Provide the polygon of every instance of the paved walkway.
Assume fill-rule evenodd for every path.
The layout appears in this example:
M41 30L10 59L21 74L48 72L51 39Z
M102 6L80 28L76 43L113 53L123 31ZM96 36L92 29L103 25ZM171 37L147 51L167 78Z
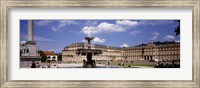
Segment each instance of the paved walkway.
M69 64L58 64L56 65L60 68L81 68L83 64L81 63L71 63Z
M57 67L60 68L82 68L83 64L81 63L70 63L68 64L57 64ZM103 64L97 64L97 68L122 68L119 66L107 66ZM131 68L151 68L153 67L143 66L135 66L133 67Z
M143 66L132 66L132 68L153 68L155 67Z
M82 68L83 64L81 63L71 63L69 64L58 64L56 65L60 68ZM119 68L119 66L107 66L103 64L97 64L97 68Z

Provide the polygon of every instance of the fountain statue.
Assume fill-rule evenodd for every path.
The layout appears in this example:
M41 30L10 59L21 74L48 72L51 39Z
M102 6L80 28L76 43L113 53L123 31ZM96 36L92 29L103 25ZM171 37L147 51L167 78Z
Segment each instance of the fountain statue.
M82 55L86 56L87 60L86 62L84 59L83 63L83 67L86 68L95 68L96 66L95 60L92 60L92 56L99 55L103 53L102 50L97 49L93 48L91 48L91 41L93 38L93 36L92 38L90 34L90 30L89 28L88 35L89 36L85 37L86 42L87 41L84 47L80 49L77 49L76 54L78 55Z

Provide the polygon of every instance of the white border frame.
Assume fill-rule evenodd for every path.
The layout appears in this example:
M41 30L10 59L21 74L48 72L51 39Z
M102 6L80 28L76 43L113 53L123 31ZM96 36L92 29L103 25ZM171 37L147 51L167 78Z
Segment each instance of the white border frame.
M179 87L181 88L185 87L192 88L200 88L200 69L199 71L200 65L199 66L200 60L199 61L200 55L200 40L199 42L200 37L199 33L200 33L199 27L200 19L199 21L200 11L200 1L198 0L143 0L145 1L137 0L114 0L116 1L108 0L85 0L87 1L79 0L74 1L68 0L38 0L27 1L21 0L1 0L0 3L0 8L1 6L0 13L1 20L0 25L1 30L0 31L1 36L0 37L0 51L1 49L0 56L0 86L3 87L27 87L80 87L130 87L135 88L135 87L139 88L150 87L166 87L175 88ZM178 81L168 80L164 81L160 80L151 80L147 81L145 80L139 81L117 80L115 81L111 80L105 81L107 80L100 81L94 80L84 81L57 81L59 80L53 81L48 80L44 81L35 81L31 80L27 81L26 80L14 81L8 80L8 59L6 58L9 58L8 51L8 38L7 36L9 32L7 28L7 24L8 20L7 17L8 13L8 9L13 8L19 8L17 7L30 8L28 7L35 8L75 8L80 7L84 8L88 7L101 8L114 8L118 7L123 8L137 8L139 7L150 8L154 7L159 8L188 8L192 7L193 11L192 10L193 18L192 24L193 29L192 33L193 35L192 39L193 55L193 60L192 81L186 81L182 80Z
M71 80L192 80L192 35L186 35L188 34L192 34L192 9L187 8L181 9L173 9L167 8L163 9L155 8L133 8L129 9L125 8L100 8L102 9L96 8L79 8L57 9L45 9L21 8L23 9L17 8L19 9L10 9L9 12L9 18L8 16L9 22L8 29L11 31L9 35L11 35L10 40L11 47L9 51L11 51L10 60L9 73L10 73L9 77L13 80ZM20 62L18 57L20 53L16 53L19 49L19 40L15 38L19 37L19 20L23 19L37 19L35 20L42 19L76 19L74 20L83 19L113 19L137 19L154 20L158 20L181 19L181 34L180 38L181 40L180 51L181 49L180 57L181 67L177 69L178 68L156 68L152 69L142 68L130 68L132 69L124 68L110 68L99 69L101 68L96 69L92 68L93 69L76 68L72 69L72 68L47 69L19 69L19 63L15 62ZM38 75L36 76L29 76L31 75Z

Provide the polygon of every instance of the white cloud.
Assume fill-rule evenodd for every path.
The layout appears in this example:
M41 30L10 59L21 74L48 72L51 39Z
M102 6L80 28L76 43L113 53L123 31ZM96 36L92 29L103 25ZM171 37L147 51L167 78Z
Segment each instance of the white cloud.
M42 20L40 21L34 21L34 23L38 26L47 26L54 21L46 20Z
M159 34L158 32L156 32L152 33L153 36L150 40L154 41L158 38Z
M100 30L95 29L95 27L89 26L84 26L86 27L82 28L82 32L85 34L89 35L89 33L91 34L95 34ZM90 29L90 32L89 31Z
M23 44L27 42L28 41L20 41L20 45L22 43Z
M82 28L82 33L88 34L88 32L86 32L90 29L91 30L91 34L95 34L103 32L124 32L128 29L133 28L140 25L159 25L163 24L163 25L167 24L171 24L175 22L174 21L164 20L157 20L153 21L155 20L150 21L152 20L144 21L146 20L142 21L138 21L122 20L119 20L115 21L115 23L111 23L105 22L99 23L97 26L96 24L91 26L92 25L86 25L86 26ZM151 33L155 36L157 36L160 34L157 32ZM135 35L139 33L140 32L131 32L133 33L129 33Z
M45 51L53 51L55 53L61 53L62 52L62 48L52 48Z
M157 32L152 33L153 35L158 36L160 34Z
M57 31L60 30L54 27L51 27L52 31Z
M38 36L34 36L34 41L48 41L49 42L54 40L50 39L44 37ZM26 39L27 40L28 39L28 35L25 35L21 34L20 37L22 39Z
M50 26L50 23L54 22L58 23L57 24L50 27L52 30L53 31L58 31L62 28L73 24L75 25L79 24L75 21L69 20L53 20L55 21L51 20L43 20L39 21L34 21L34 23L38 26Z
M61 28L67 26L68 25L75 24L79 24L77 22L70 20L60 20L59 22L58 20L58 24L57 28Z
M180 40L176 40L175 42L179 42L180 44Z
M135 31L128 33L131 35L137 36L136 35L141 33L141 31Z
M54 28L54 26L51 27L52 31L58 31L62 28L73 24L75 25L79 24L75 21L69 20L59 20L58 19L57 24Z
M139 25L139 22L137 21L122 20L121 21L119 20L115 22L117 23L115 24L126 26L132 26L133 27Z
M106 39L102 39L98 37L96 37L92 40L96 43L102 43L106 42Z
M106 22L102 22L104 23L101 23L97 26L86 26L82 28L82 33L89 35L89 32L92 36L92 34L96 34L102 32L120 32L125 31L125 29L117 25L108 23ZM90 29L90 33L89 31Z
M119 47L129 47L129 45L125 43L124 44Z
M117 20L119 21L117 21L114 23L103 22L98 24L99 25L93 26L87 26L83 27L81 32L87 34L88 34L89 30L91 31L91 34L94 34L102 32L124 32L131 27L135 27L135 26L140 24L136 21L123 20L121 21Z
M175 39L175 37L170 35L168 35L163 38L165 41L171 41Z
M158 37L157 36L153 36L150 40L155 41Z
M118 25L105 22L101 23L97 26L98 30L103 31L117 32L121 32L125 31L125 28L122 27Z
M86 40L82 40L82 42L86 42Z
M163 24L164 25L169 24L173 24L175 22L172 20L143 20L145 21L140 21L140 24L145 25L154 25L152 26L156 25L160 25Z
M85 25L88 26L96 26L98 23L95 21L91 21L89 20L85 22Z

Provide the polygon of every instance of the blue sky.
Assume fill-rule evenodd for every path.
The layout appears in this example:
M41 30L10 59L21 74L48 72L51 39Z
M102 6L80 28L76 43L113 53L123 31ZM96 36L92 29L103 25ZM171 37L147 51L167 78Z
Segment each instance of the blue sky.
M84 42L84 38L85 36L89 36L89 29L90 31L90 35L94 38L92 42L92 44L99 44L118 47L128 47L133 46L144 43L147 43L151 41L180 41L180 35L176 36L175 29L179 24L177 21L171 20L34 20L34 39L37 44L37 47L41 50L59 52L61 52L64 47L72 43L83 42ZM27 41L28 29L28 24L27 20L20 20L20 41Z

